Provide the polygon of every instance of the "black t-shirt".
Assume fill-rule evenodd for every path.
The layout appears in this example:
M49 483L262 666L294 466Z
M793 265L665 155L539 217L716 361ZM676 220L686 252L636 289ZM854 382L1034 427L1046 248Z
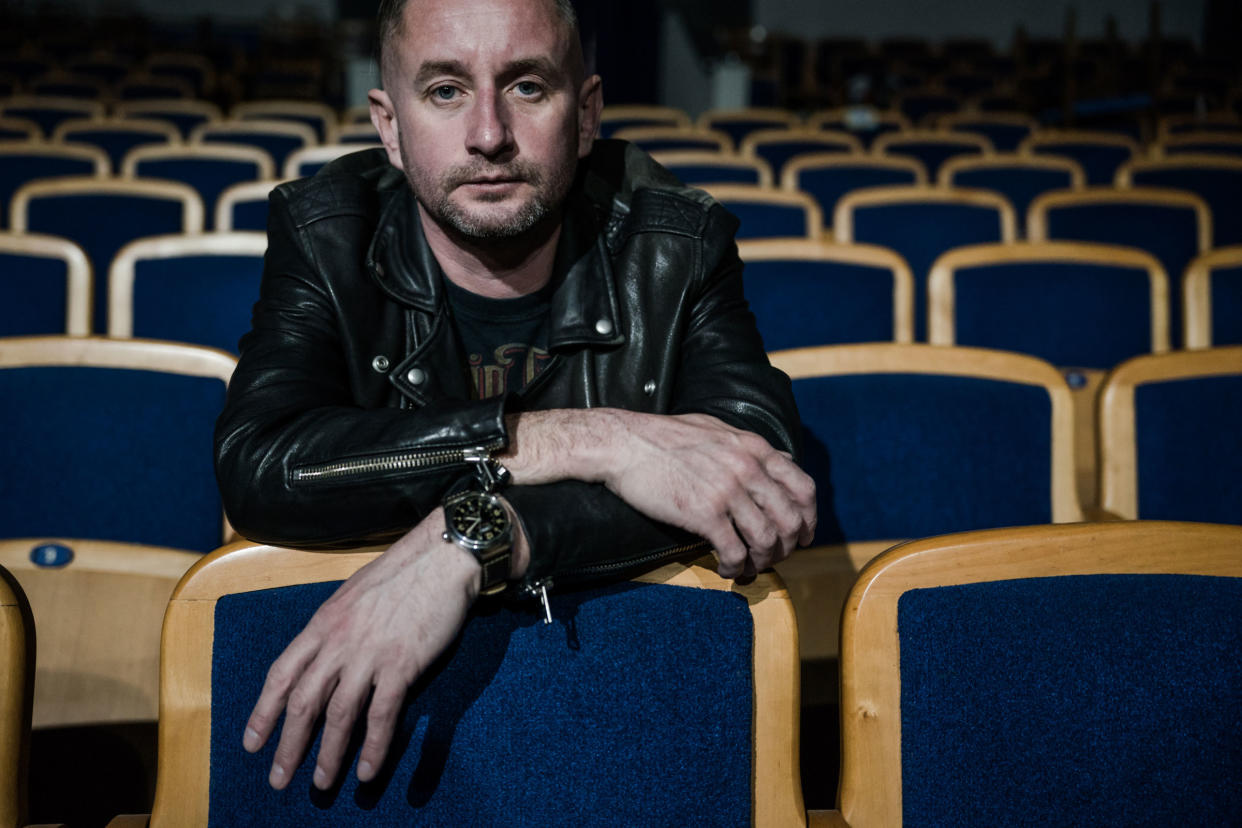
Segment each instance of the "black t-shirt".
M468 365L476 400L510 393L521 393L545 367L550 358L547 347L549 302L552 291L552 282L533 294L509 299L491 299L470 292L443 278L447 300L457 332L468 356Z

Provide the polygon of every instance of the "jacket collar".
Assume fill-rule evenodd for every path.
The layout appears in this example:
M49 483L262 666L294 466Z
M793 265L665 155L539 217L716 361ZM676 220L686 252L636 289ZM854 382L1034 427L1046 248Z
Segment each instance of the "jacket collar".
M617 346L625 341L617 298L615 277L594 205L576 185L568 198L553 269L554 291L550 303L549 348L580 344ZM416 199L403 178L382 210L367 256L367 266L374 281L384 293L397 302L432 314L440 311L443 301L442 272L422 232Z

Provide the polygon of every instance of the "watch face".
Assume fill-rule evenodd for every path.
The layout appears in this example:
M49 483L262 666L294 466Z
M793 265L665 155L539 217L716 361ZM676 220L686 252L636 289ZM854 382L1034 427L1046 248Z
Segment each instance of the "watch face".
M448 517L451 528L461 537L480 547L485 547L500 539L507 533L509 526L508 514L503 507L496 499L483 495L474 495L463 499L455 503Z

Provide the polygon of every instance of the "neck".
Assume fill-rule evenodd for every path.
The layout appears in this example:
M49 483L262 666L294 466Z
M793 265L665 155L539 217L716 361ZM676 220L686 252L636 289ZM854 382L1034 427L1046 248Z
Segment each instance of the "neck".
M557 244L561 230L560 215L551 218L519 237L486 242L466 237L434 220L419 202L418 207L426 241L444 273L445 277L463 289L488 298L512 298L533 293L546 285L551 279Z

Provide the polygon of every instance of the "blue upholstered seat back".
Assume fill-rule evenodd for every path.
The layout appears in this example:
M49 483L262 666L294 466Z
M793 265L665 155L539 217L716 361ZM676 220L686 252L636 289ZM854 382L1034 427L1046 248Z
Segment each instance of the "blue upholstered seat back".
M141 260L135 265L133 336L143 338L173 340L216 347L237 354L239 338L249 330L252 306L258 297L263 261L262 256L242 256L198 255Z
M957 171L953 176L953 186L992 190L1006 197L1013 206L1019 227L1024 227L1027 210L1031 201L1037 196L1045 192L1072 187L1072 175L1067 171L1014 164L1005 166L992 166Z
M1030 353L1059 366L1108 369L1130 357L1152 352L1150 282L1146 270L1113 265L1066 262L1006 262L960 269L954 273L956 344Z
M798 379L792 384L804 430L804 467L817 482L818 520L816 543L914 538L966 530L1051 522L1051 402L1044 388L996 380L925 374L865 374Z
M127 243L140 237L181 232L183 225L183 211L180 201L123 194L91 194L43 195L28 201L27 230L66 237L81 245L91 262L94 278L93 330L106 331L107 273L115 254Z
M1211 208L1213 227L1213 248L1242 243L1242 170L1220 167L1205 167L1201 168L1171 168L1136 170L1131 178L1136 186L1164 187L1187 190L1201 196Z
M778 141L766 140L756 145L756 154L767 162L771 168L774 176L778 181L786 162L799 155L811 153L852 152L854 147L844 142L835 142L790 139Z
M172 124L179 130L183 138L188 138L193 129L199 125L209 120L208 115L176 110L160 111L156 109L143 110L129 117L158 120Z
M853 241L872 243L891 248L903 256L910 267L914 278L916 340L926 339L926 306L927 278L931 265L940 254L952 248L972 244L1002 241L1001 213L993 207L929 201L924 203L911 201L905 203L870 205L854 210Z
M1242 811L1242 661L1242 579L1175 575L1097 575L1015 580L912 590L901 596L898 608L901 681L902 800L905 826L1114 825L1233 825Z
M859 138L865 147L869 148L877 137L890 132L899 131L902 127L897 123L889 121L885 122L875 121L868 124L864 116L856 123L852 123L845 118L822 121L819 125L821 129L847 132Z
M232 230L244 230L265 232L267 228L268 210L268 196L263 196L234 202L231 210Z
M244 753L240 737L269 665L337 585L326 583L226 596L218 603L215 616L210 804L212 825L316 826L501 825L750 825L753 620L744 600L731 592L658 585L623 585L552 596L553 625L545 625L530 609L476 608L457 643L418 683L399 724L388 765L375 782L360 786L354 774L357 739L347 755L345 777L337 789L322 794L311 787L316 743L284 792L271 791L266 782L276 742L275 737L257 756Z
M911 140L887 146L884 154L898 156L911 157L923 163L928 173L929 180L935 181L940 167L949 158L966 155L975 156L982 154L980 149L975 143L955 143L951 141L921 141Z
M806 212L801 206L795 205L778 204L721 198L721 203L739 220L740 224L735 236L740 239L788 237L807 237L809 232L818 232L819 228L809 226Z
M699 150L716 151L720 149L719 145L716 141L695 137L691 134L684 137L673 137L647 138L632 141L638 146L650 153L663 151L686 150Z
M1088 143L1059 142L1055 144L1041 144L1033 147L1033 151L1040 154L1059 155L1077 160L1084 170L1087 185L1109 185L1113 183L1116 171L1123 163L1130 160L1132 156L1130 149L1122 146Z
M1242 266L1227 268L1219 268L1212 271L1210 290L1212 333L1212 345L1229 345L1242 344Z
M1234 375L1142 383L1136 387L1134 397L1139 519L1164 519L1242 524L1242 431L1237 424L1242 407L1242 364Z
M20 336L54 334L64 334L66 330L66 310L68 297L67 268L62 259L9 252L0 252L0 336Z
M167 136L163 132L125 129L117 130L104 127L92 128L86 127L66 132L62 139L69 145L84 144L102 149L108 156L113 170L121 170L124 157L129 151L139 146L154 145L162 145L168 143Z
M716 183L736 183L756 185L760 183L758 170L752 167L731 166L722 164L718 165L707 163L676 163L665 166L684 183L691 184Z
M45 137L50 137L60 123L66 120L85 116L87 112L80 108L67 108L50 104L6 106L2 109L4 116L32 121L39 125Z
M857 342L892 341L894 337L894 278L891 270L883 267L835 262L792 260L747 262L744 272L745 294L755 316L767 350Z
M215 159L198 157L179 158L152 158L139 161L136 165L136 175L140 177L178 181L193 187L199 194L205 209L205 224L208 229L214 229L214 210L220 194L230 185L261 179L260 171L256 163L224 158Z
M611 119L601 122L600 129L600 138L610 138L620 130L635 127L653 127L676 126L675 122L664 118L641 116L636 117Z
M66 157L51 149L46 153L36 152L17 154L0 154L0 228L8 228L10 219L9 212L13 194L23 185L36 179L68 176L93 175L96 167L92 161L78 157Z
M207 552L222 541L222 513L212 465L213 424L223 404L225 388L221 380L136 370L84 367L41 366L0 369L0 435L0 534L6 537L73 537L144 543Z
M1011 152L1016 151L1019 145L1031 132L1031 127L1020 124L982 120L980 121L955 121L951 128L954 131L959 131L982 135L990 140L996 152Z
M871 165L864 159L860 159L858 164L803 169L797 175L797 188L811 195L821 207L826 223L831 224L837 202L847 193L857 189L889 185L910 185L916 183L913 171Z
M283 133L269 132L256 127L254 131L233 131L213 133L209 129L202 135L202 142L209 144L217 143L240 144L257 147L267 152L272 157L275 170L282 170L285 161L290 153L305 146L301 138Z
M1207 140L1165 145L1165 152L1169 155L1196 153L1213 154L1235 158L1242 156L1242 144L1232 141L1224 141L1216 142Z
M728 135L732 141L734 146L740 146L743 140L754 131L785 128L789 125L782 121L775 121L759 118L751 119L728 119L716 120L708 124L709 128L722 132Z
M309 114L305 115L292 113L270 112L256 112L244 115L242 120L252 119L274 120L306 125L314 131L318 142L323 143L325 139L326 126L322 118Z

